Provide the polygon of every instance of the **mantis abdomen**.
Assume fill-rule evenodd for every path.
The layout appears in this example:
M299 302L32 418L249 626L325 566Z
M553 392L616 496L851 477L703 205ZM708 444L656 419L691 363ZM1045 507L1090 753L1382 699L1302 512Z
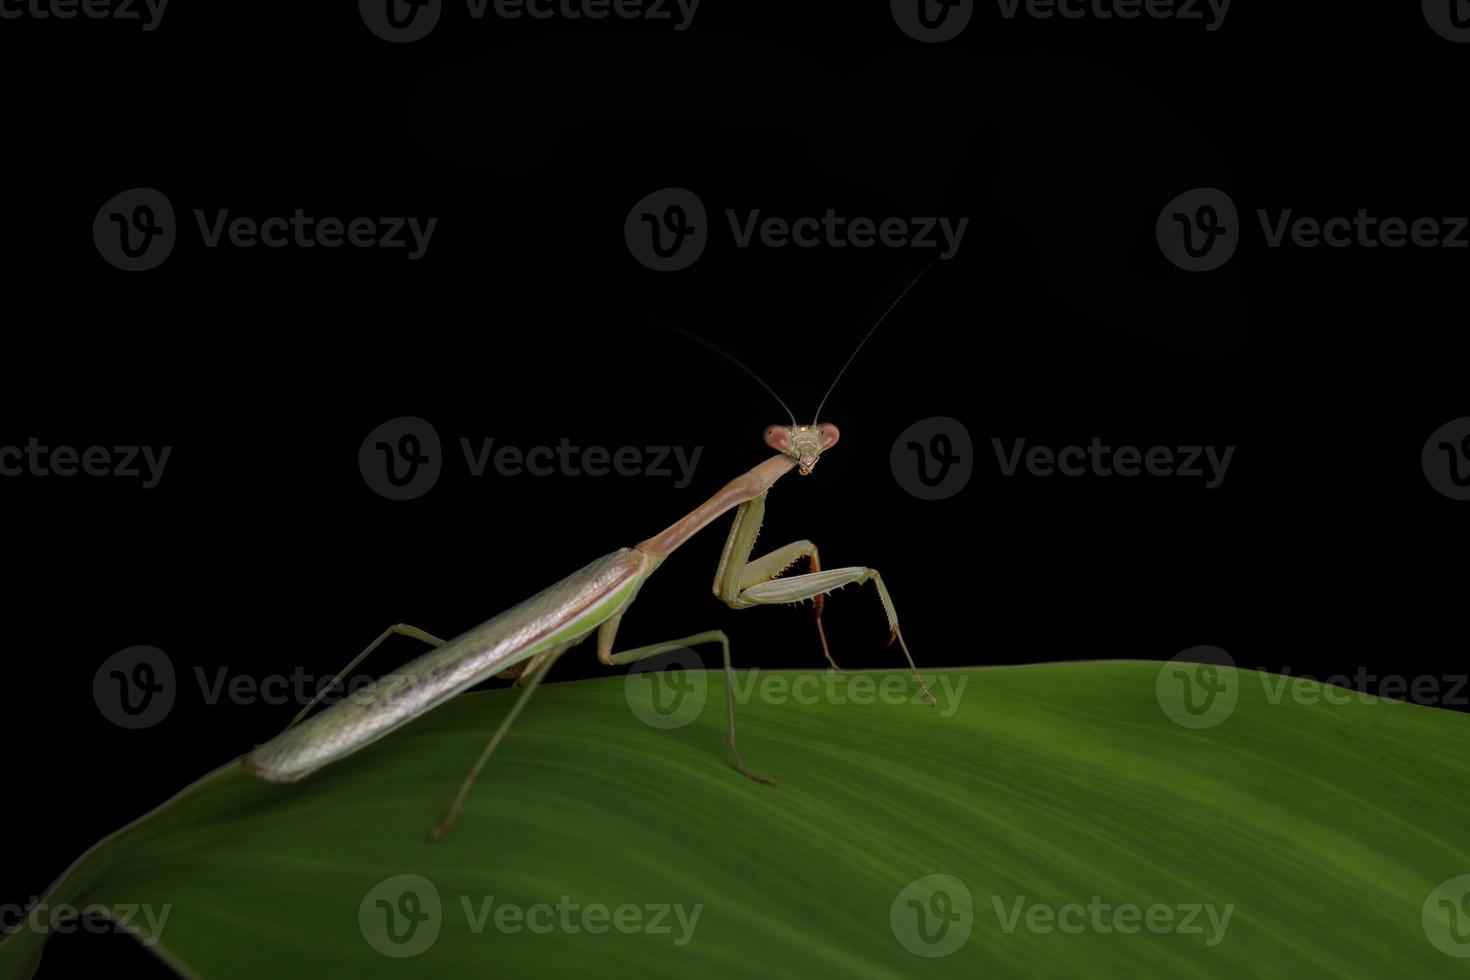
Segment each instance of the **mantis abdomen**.
M408 663L399 671L380 678L248 753L243 764L247 771L271 782L294 782L388 734L427 711L471 687L538 654L576 643L625 606L654 562L638 549L624 548L600 558L503 613Z

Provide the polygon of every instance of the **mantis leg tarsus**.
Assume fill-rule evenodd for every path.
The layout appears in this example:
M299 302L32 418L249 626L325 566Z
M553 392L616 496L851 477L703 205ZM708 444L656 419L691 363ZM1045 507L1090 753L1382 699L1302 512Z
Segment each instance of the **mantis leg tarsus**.
M745 767L737 761L732 760L731 766L745 778L764 785L775 786L779 785L776 781L772 779L753 772Z
M824 607L825 595L820 595L814 598L814 619L823 651L832 671L839 668L831 654L829 645L822 622L822 615Z

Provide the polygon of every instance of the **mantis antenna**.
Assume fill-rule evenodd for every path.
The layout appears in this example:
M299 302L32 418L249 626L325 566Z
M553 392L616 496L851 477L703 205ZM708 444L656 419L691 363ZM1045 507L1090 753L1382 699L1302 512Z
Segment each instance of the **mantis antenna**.
M798 425L794 414L787 404L780 397L773 388L749 367L731 354L709 341L678 326L669 324L668 328L720 355L745 372L767 390L788 414L793 426Z
M814 413L812 426L818 421L821 410L839 382L867 342L906 295L940 259L936 258L927 263L905 286L873 324L855 347L830 385ZM764 388L788 414L794 428L798 425L795 414L777 392L746 364L714 343L675 324L663 323L661 325L701 345L724 358L742 370Z
M879 317L854 349L827 390L813 415L812 425L819 421L820 412L834 389L863 347L896 306L901 302L904 297L933 266L938 260L937 258L930 261L915 275Z

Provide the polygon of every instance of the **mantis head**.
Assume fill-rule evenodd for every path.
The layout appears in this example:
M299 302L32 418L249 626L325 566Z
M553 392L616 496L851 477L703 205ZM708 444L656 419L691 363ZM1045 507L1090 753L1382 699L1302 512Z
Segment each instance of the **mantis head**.
M828 398L859 352L905 295L939 259L932 260L914 276L872 325L853 350L825 393L812 416L814 422L804 425L797 423L795 414L770 385L740 360L709 341L676 327L675 330L730 361L760 384L786 411L791 420L791 425L771 425L764 430L764 440L767 446L796 461L801 476L810 475L821 454L837 443L840 433L834 424L817 422Z
M809 425L771 425L764 431L764 440L769 447L797 461L800 474L804 476L810 474L821 454L837 442L840 436L838 428L830 423L813 424Z

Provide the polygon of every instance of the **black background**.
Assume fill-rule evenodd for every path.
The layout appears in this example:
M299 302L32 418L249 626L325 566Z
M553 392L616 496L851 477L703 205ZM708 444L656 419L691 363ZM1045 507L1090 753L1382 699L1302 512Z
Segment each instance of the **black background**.
M282 727L294 706L204 702L195 675L330 674L392 621L453 636L608 550L648 537L767 454L759 435L782 411L739 370L649 319L681 325L728 348L807 414L855 344L933 250L735 247L723 214L970 217L960 254L933 267L865 348L823 412L844 436L809 479L787 478L771 492L764 546L809 536L830 564L871 564L886 575L917 659L928 666L1171 656L1197 644L1219 644L1241 665L1277 671L1447 677L1463 672L1465 507L1434 492L1419 465L1428 434L1466 411L1462 250L1267 249L1254 211L1437 218L1465 213L1462 87L1469 50L1434 35L1418 10L1238 4L1214 33L1197 21L1005 21L987 4L957 41L925 46L901 33L885 6L703 2L689 31L635 21L473 21L454 3L427 39L394 46L374 36L348 3L316 11L235 3L169 8L156 32L110 21L0 20L6 132L6 331L0 445L172 446L162 482L26 476L1 478L8 747L0 902L27 902L89 845ZM820 666L807 612L779 607L735 615L708 595L725 521L666 562L624 624L628 645L724 626L744 666ZM317 217L437 216L438 228L422 261L398 251L204 248L193 209L263 218L300 208ZM1237 447L1220 489L1189 479L1001 476L990 440L1083 445L1096 435L1112 445ZM690 486L665 478L468 476L458 439L500 443L704 447ZM1153 220L1174 195L1201 185L1227 189L1240 209L1245 241L1223 270L1190 276L1163 260ZM113 194L140 185L163 190L180 215L180 244L158 270L126 274L104 263L91 239L92 217ZM624 217L643 195L673 185L695 191L711 213L711 244L690 269L662 274L639 265L623 240ZM358 470L358 447L375 425L406 414L430 420L446 445L445 473L427 496L399 503L373 493ZM961 420L975 442L975 476L957 497L930 503L904 492L889 466L889 447L909 424L939 414ZM92 699L92 675L113 652L143 643L167 652L181 685L168 718L141 732L112 726ZM843 667L896 667L872 593L846 591L828 603L828 629ZM125 937L56 937L41 974L61 977L102 957L157 975L166 971ZM554 680L599 673L589 647L561 661ZM374 673L419 652L410 640L391 641Z

